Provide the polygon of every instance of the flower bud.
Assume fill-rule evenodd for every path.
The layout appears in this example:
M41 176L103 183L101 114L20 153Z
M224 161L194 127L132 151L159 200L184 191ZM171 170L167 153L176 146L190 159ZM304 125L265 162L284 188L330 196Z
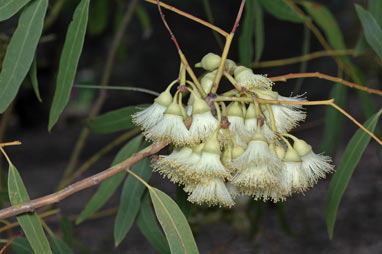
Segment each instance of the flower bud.
M203 152L206 152L216 154L221 154L220 146L219 141L218 141L216 132L210 136L206 142L203 148Z
M172 97L171 93L167 90L166 90L160 94L154 101L158 104L162 106L168 107L171 103L173 98Z
M292 147L288 147L287 152L286 152L283 160L287 162L301 162L301 159L299 155Z
M312 147L303 140L299 139L296 138L294 141L293 147L296 151L301 157L306 155L312 151Z
M243 118L243 113L241 108L239 102L232 102L232 104L231 102L227 108L227 116L234 116Z
M220 64L221 58L220 56L212 53L208 53L202 58L201 62L196 64L195 67L201 67L206 70L208 71L212 71L218 68L219 64Z

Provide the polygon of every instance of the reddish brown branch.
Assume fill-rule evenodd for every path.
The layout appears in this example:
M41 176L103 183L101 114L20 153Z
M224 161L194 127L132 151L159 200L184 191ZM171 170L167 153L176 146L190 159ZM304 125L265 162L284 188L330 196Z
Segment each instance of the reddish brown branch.
M161 8L160 2L159 0L155 1L157 2L158 10L162 20L171 37L171 38L175 45L178 50L179 51L180 51L180 47L173 32L172 31L167 22Z
M237 16L232 30L231 33L235 33L236 30L239 24L241 18L245 3L246 3L246 0L242 0Z

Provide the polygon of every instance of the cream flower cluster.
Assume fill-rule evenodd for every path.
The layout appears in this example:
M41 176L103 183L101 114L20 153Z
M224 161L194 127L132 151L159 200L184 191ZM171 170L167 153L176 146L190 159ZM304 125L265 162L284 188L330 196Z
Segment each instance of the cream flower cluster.
M133 115L133 121L141 127L146 138L156 142L167 140L175 147L170 154L154 157L152 164L154 170L169 178L172 182L183 185L185 190L189 195L188 200L192 203L233 207L237 195L248 195L257 200L270 200L274 202L282 201L293 194L306 191L333 169L329 156L314 153L311 146L304 141L288 133L292 129L305 119L306 114L301 105L295 104L278 104L273 102L278 101L300 102L305 99L301 97L285 97L272 90L273 82L265 76L254 74L251 69L237 65L231 60L226 60L224 68L229 80L234 83L236 89L228 92L231 97L215 95L210 93L221 57L210 52L196 66L208 71L199 81L207 96L203 99L199 90L190 80L181 84L175 94L171 94L171 89L178 81L171 83L166 90L159 95L151 106ZM185 107L182 101L189 96Z

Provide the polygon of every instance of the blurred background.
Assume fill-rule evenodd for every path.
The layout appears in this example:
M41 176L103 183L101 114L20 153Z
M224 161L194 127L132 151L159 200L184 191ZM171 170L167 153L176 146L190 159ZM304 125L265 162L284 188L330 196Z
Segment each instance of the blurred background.
M355 171L341 202L337 217L333 240L329 240L325 222L325 204L331 176L321 181L304 195L295 195L283 203L276 204L243 200L231 210L192 206L189 220L201 253L380 253L382 249L382 202L382 159L381 148L372 140ZM9 155L22 176L32 199L54 192L64 172L77 139L92 106L99 93L98 89L73 88L68 106L51 132L47 130L49 111L54 92L59 59L65 38L66 30L78 1L66 0L57 17L44 34L37 53L38 74L42 103L37 100L28 77L24 82L16 99L6 113L0 116L0 141L21 140L22 146L6 148ZM155 5L142 1L138 1L117 52L109 82L109 86L122 86L139 87L161 92L177 77L180 63L177 52L161 20ZM255 73L266 74L270 77L301 72L319 72L334 76L338 75L337 64L331 56L316 58L306 62L264 68L260 66L261 62L299 56L324 49L313 34L308 33L303 23L290 22L278 19L263 8L264 49L254 68ZM75 81L75 85L99 85L104 72L107 55L117 28L131 1L121 0L93 0L90 7L89 26ZM78 226L74 226L74 234L78 242L78 253L156 253L135 225L118 248L114 248L113 229L116 208L119 202L119 190L105 206L110 215L86 221ZM362 33L362 29L354 8L355 2L367 7L368 1L335 0L331 1L315 1L330 9L342 32L350 60L363 72L367 86L381 89L381 62L371 50L365 50L355 56L354 50ZM167 10L163 10L165 16L190 64L195 64L208 52L220 54L222 50L221 43L209 29ZM234 22L240 1L206 0L182 1L168 0L164 2L205 20L213 17L213 23L229 32ZM330 97L329 93L335 84L321 79L309 78L300 81L296 79L277 83L273 88L286 97L295 92L305 95L308 100L324 100ZM315 151L319 151L323 136L326 108L321 106L307 108L308 116L305 123L296 129L293 134L308 141ZM136 104L151 103L155 99L152 95L130 91L108 90L101 113ZM58 204L62 214L74 219L97 189L92 188L74 195ZM123 131L106 134L91 133L79 161L79 165L124 132ZM330 152L335 163L339 163L346 144L358 128L346 118L340 133L334 138L335 148ZM346 110L362 123L365 119L356 90L347 88ZM17 24L17 16L0 24L0 64L9 39ZM79 178L89 176L108 168L118 150L118 146L101 159ZM154 172L150 183L175 198L176 186ZM245 11L229 54L230 59L240 62L239 39L243 30L243 19L248 15ZM2 158L1 165L2 187L6 178L7 165ZM382 107L381 97L371 95L376 110ZM55 230L59 231L56 216L46 221ZM258 40L256 31L253 36L253 43ZM54 6L59 1L50 1L50 7ZM2 206L9 205L3 198ZM351 80L350 76L344 75L344 79ZM197 70L198 76L204 72Z

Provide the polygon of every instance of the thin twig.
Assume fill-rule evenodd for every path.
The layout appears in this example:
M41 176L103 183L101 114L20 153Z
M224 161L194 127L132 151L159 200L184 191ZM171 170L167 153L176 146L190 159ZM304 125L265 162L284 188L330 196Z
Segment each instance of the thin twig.
M179 45L174 34L168 24L163 13L161 8L160 1L158 0L155 2L157 3L158 11L164 24L170 35L172 40L173 41L175 45L179 52L181 50Z
M351 55L355 52L354 51L353 49L347 49L345 50L324 50L313 52L312 53L300 56L281 59L258 62L255 62L251 64L252 68L260 68L271 67L280 66L298 63L307 61L322 57L333 56Z
M166 146L168 143L168 141L161 141L163 142L156 143L145 148L128 159L95 175L89 177L70 185L63 189L57 192L17 205L18 206L13 206L0 210L0 219L4 219L24 213L28 212L32 212L41 207L60 202L62 200L80 191L94 186L116 174L124 170L126 170L139 161L156 153Z
M160 94L160 93L147 89L137 87L123 86L111 86L103 87L95 85L76 85L73 87L82 88L98 89L117 90L129 91L140 92L150 94L155 96L159 96Z
M246 0L242 0L240 6L234 25L231 32L233 34L235 33L240 21Z
M274 82L279 81L285 81L289 79L300 78L307 78L312 77L319 78L342 84L347 86L361 90L370 93L380 95L382 95L382 90L378 90L376 89L370 88L351 82L342 79L337 77L335 77L317 72L312 72L314 73L293 73L285 75L273 77L269 78Z

